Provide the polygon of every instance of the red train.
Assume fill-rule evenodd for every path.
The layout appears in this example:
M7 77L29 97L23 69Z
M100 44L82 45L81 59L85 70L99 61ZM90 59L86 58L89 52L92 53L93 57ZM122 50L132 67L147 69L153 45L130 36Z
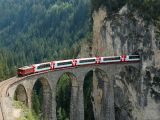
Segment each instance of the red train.
M56 70L64 68L69 68L79 66L81 66L95 64L107 64L121 62L136 62L140 61L140 56L138 55L123 55L119 56L115 56L101 57L84 58L74 59L73 59L57 61L45 62L47 63L34 64L30 66L26 66L19 68L18 68L17 72L18 76L25 76L31 74L47 71L52 70Z

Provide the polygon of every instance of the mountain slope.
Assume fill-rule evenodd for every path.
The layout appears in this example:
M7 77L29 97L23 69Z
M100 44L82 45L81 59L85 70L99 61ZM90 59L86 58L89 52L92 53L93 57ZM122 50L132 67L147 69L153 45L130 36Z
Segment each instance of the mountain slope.
M64 59L69 58L76 57L79 51L81 39L85 38L91 30L90 9L90 0L79 0L77 1L71 0L24 0L23 2L19 0L0 0L0 50L3 52L0 52L0 79L3 79L11 75L15 74L15 69L20 66L52 60L63 58ZM6 73L6 69L8 72Z
M91 49L92 55L102 56L128 54L140 54L141 58L139 69L137 69L133 66L129 66L125 65L123 69L119 69L119 73L116 73L111 80L114 84L114 108L113 115L115 112L115 120L159 120L160 118L159 112L160 96L160 62L160 14L160 9L159 7L160 1L152 0L126 0L125 5L117 5L120 7L116 7L116 11L110 10L108 5L100 2L100 5L98 0L94 0L95 2L93 5L94 9L93 14L93 39ZM93 107L96 111L96 113L100 113L102 111L98 111L99 106L94 105L99 102L95 99L104 99L98 95L93 98ZM120 2L117 0L100 0L106 3L109 1L115 1ZM94 90L98 89L98 86L94 86ZM113 8L114 3L109 5ZM107 77L107 70L106 75Z

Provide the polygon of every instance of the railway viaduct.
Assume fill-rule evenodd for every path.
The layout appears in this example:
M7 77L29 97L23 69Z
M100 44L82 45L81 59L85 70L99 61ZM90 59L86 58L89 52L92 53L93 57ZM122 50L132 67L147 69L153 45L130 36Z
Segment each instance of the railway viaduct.
M122 69L124 69L129 66L133 67L138 71L140 71L140 63L132 63L128 62L128 63L102 64L104 65L93 65L68 69L63 69L55 71L50 71L43 73L39 73L24 77L20 78L16 77L11 78L5 81L0 83L0 92L1 90L0 99L0 120L13 120L12 112L14 111L12 106L14 97L16 95L18 101L20 101L24 103L30 108L31 108L32 102L31 97L33 89L34 86L37 80L41 80L40 81L43 87L43 94L44 98L43 103L43 113L47 115L49 120L56 120L56 86L58 81L61 76L65 73L71 78L71 85L72 83L71 91L70 112L70 119L73 120L84 120L84 113L83 92L83 86L84 80L88 72L93 71L93 75L97 82L101 81L101 90L102 98L100 103L96 103L94 104L99 104L99 108L99 112L94 113L95 119L98 120L113 120L115 119L114 110L114 85L113 81L116 79L116 75L120 73ZM97 94L99 94L98 91Z

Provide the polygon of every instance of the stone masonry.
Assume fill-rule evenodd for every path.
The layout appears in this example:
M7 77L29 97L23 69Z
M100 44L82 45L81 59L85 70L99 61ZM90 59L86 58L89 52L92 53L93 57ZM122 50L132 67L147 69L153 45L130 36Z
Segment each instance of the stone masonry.
M44 73L40 74L36 74L25 77L17 81L10 85L6 92L6 94L1 101L3 111L3 115L5 119L6 120L14 120L13 117L13 113L15 109L12 105L15 94L19 85L22 87L23 86L26 92L23 89L23 93L26 93L23 97L24 98L22 102L26 101L25 102L28 106L30 109L32 104L31 99L32 91L36 81L41 78L41 82L43 86L45 89L44 95L45 99L43 104L45 104L44 110L45 114L47 114L49 120L56 120L56 86L59 79L64 73L67 73L68 75L72 80L71 96L70 113L70 119L73 120L84 120L84 115L83 94L83 84L85 77L86 76L88 72L93 71L94 79L96 79L96 81L101 81L101 83L97 86L99 90L95 91L93 89L93 97L94 101L92 102L94 111L95 120L113 120L115 119L114 100L114 81L116 78L115 76L124 68L128 66L134 67L138 72L140 67L140 63L121 63L119 64L114 64L94 65L90 66L80 67L69 69L65 69L57 71L51 71ZM10 111L11 114L9 116L7 111ZM102 97L97 97L100 95ZM18 92L17 95L18 97ZM21 94L20 92L19 95ZM20 100L23 98L19 99Z

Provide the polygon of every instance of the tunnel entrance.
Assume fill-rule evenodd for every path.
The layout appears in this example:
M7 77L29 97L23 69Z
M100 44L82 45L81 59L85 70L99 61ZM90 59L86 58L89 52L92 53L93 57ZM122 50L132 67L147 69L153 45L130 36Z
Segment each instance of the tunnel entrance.
M95 120L94 115L92 102L93 98L92 96L93 88L93 71L90 71L90 73L89 71L85 77L83 87L84 102L84 119L87 120Z
M52 100L51 88L50 87L47 79L43 78L39 78L35 83L35 84L32 91L32 108L36 114L39 118L39 119L48 120L50 117L51 116Z
M72 73L65 73L59 78L56 88L56 101L57 105L56 108L56 112L57 120L69 120L70 118L70 108L71 96L71 92L72 82L71 84L72 79L71 76L74 76L70 74Z
M23 85L18 85L15 91L14 98L14 100L19 101L23 103L27 106L28 104L28 99L26 91Z

